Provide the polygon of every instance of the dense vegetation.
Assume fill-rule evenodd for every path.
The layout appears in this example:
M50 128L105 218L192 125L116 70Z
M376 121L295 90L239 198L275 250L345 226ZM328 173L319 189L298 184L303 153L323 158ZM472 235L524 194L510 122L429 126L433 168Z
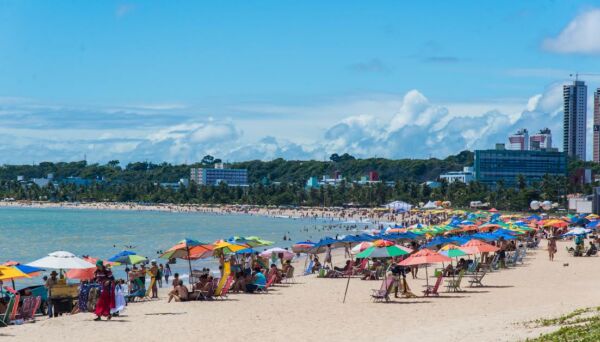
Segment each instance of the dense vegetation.
M518 188L508 188L499 183L494 191L476 182L468 184L458 183L449 184L442 182L440 187L433 189L423 184L423 181L436 179L440 173L450 170L458 170L463 166L472 164L473 153L466 151L442 160L437 159L419 160L356 159L349 155L333 155L329 162L311 161L287 161L280 159L266 162L256 161L236 163L231 166L248 169L251 187L201 186L194 184L174 190L160 185L161 182L173 182L189 176L189 167L209 166L219 160L207 155L200 163L189 165L154 164L145 162L131 163L122 168L117 160L102 165L83 162L59 163L44 162L37 165L7 165L0 167L0 197L22 200L78 201L126 201L164 203L288 205L303 206L341 206L345 205L378 206L393 200L402 200L414 204L431 200L448 200L458 207L466 207L472 201L488 202L497 209L525 210L531 200L547 200L564 202L564 195L571 192L589 192L590 188L583 188L569 184L564 177L545 177L542 182L527 187L523 178L518 179ZM358 185L348 181L337 187L327 186L316 189L305 189L304 185L307 178L331 173L338 170L349 180L357 179L371 171L377 171L382 179L392 184ZM78 177L98 180L85 187L69 184L52 185L41 188L33 184L23 184L16 181L17 175L23 175L25 179L45 177L50 172L58 180L70 177Z

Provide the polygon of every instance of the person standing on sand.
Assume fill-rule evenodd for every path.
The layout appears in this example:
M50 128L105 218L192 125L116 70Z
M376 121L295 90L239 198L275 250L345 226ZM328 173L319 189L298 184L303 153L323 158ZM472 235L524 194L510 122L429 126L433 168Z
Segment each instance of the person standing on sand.
M548 240L548 248L549 260L552 261L554 260L554 256L557 251L557 249L556 240L554 236L550 236Z
M171 275L171 271L169 263L166 263L164 269L164 273L165 283L168 287L169 283L169 278Z
M151 263L151 266L148 272L150 274L151 280L151 298L158 298L158 291L157 286L158 274L159 270L156 261L153 260Z
M159 264L158 272L157 277L158 286L161 288L162 288L162 280L164 272L164 268L163 264Z
M96 269L94 273L94 281L101 286L101 291L100 296L96 304L95 311L96 316L95 321L100 321L102 316L106 316L109 321L112 317L111 310L115 308L114 279L111 271L104 266L102 260L98 260L96 263Z
M325 254L325 258L323 264L324 266L328 265L332 268L333 268L331 251L332 249L330 244L329 243L326 247Z

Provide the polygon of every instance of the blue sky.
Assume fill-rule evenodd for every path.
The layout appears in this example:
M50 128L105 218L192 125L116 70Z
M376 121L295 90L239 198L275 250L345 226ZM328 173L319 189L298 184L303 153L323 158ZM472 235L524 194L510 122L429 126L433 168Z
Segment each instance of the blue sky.
M230 160L283 158L320 159L334 152L393 158L443 156L468 148L485 148L523 125L533 131L550 125L556 142L560 143L560 88L572 72L600 73L600 3L576 1L479 2L321 1L151 2L91 1L14 1L0 1L0 152L0 163L37 162L44 160L80 160L85 153L90 161L103 161L112 159L193 162L208 153ZM600 77L588 76L589 87L600 86Z

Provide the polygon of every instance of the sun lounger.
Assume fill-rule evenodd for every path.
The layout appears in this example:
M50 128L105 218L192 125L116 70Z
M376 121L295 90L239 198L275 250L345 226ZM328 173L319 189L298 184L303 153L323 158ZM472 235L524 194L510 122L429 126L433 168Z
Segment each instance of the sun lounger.
M20 293L15 290L11 287L5 286L5 290L9 293L13 295L15 299L14 304L12 310L10 314L10 321L15 320L20 311L19 312L20 306L20 297L21 299Z
M462 281L463 275L464 277L465 271L461 270L458 275L459 276L455 279L448 279L446 285L447 292L459 292L463 291L460 287Z
M477 268L479 263L477 260L474 260L468 267L466 271L466 274L472 274L476 273Z
M484 286L482 282L482 280L485 276L487 274L487 270L482 270L484 271L479 272L474 275L473 275L472 279L469 280L470 286L471 287L480 287Z
M385 278L381 285L380 289L373 289L373 294L372 292L371 296L374 302L382 301L385 300L386 302L389 301L389 294L392 288L392 287L394 280L392 277L387 277L389 278Z
M439 296L438 290L443 278L440 274L437 278L435 285L431 286L432 285L428 286L427 287L423 292L425 297L426 296L431 296L431 295L435 296Z

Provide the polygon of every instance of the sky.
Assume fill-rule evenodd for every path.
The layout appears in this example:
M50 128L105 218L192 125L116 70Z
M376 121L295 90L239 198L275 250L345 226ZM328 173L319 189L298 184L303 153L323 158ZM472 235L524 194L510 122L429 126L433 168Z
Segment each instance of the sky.
M102 163L111 160L192 163L209 154L227 161L286 159L327 159L331 153L349 153L358 157L416 158L443 157L468 149L492 148L496 142L506 142L509 133L525 127L531 132L551 127L555 146L562 147L562 85L573 80L569 75L578 72L588 84L590 135L592 94L600 85L600 57L600 2L580 1L456 1L448 2L354 1L177 1L54 1L0 0L0 164L83 160Z

